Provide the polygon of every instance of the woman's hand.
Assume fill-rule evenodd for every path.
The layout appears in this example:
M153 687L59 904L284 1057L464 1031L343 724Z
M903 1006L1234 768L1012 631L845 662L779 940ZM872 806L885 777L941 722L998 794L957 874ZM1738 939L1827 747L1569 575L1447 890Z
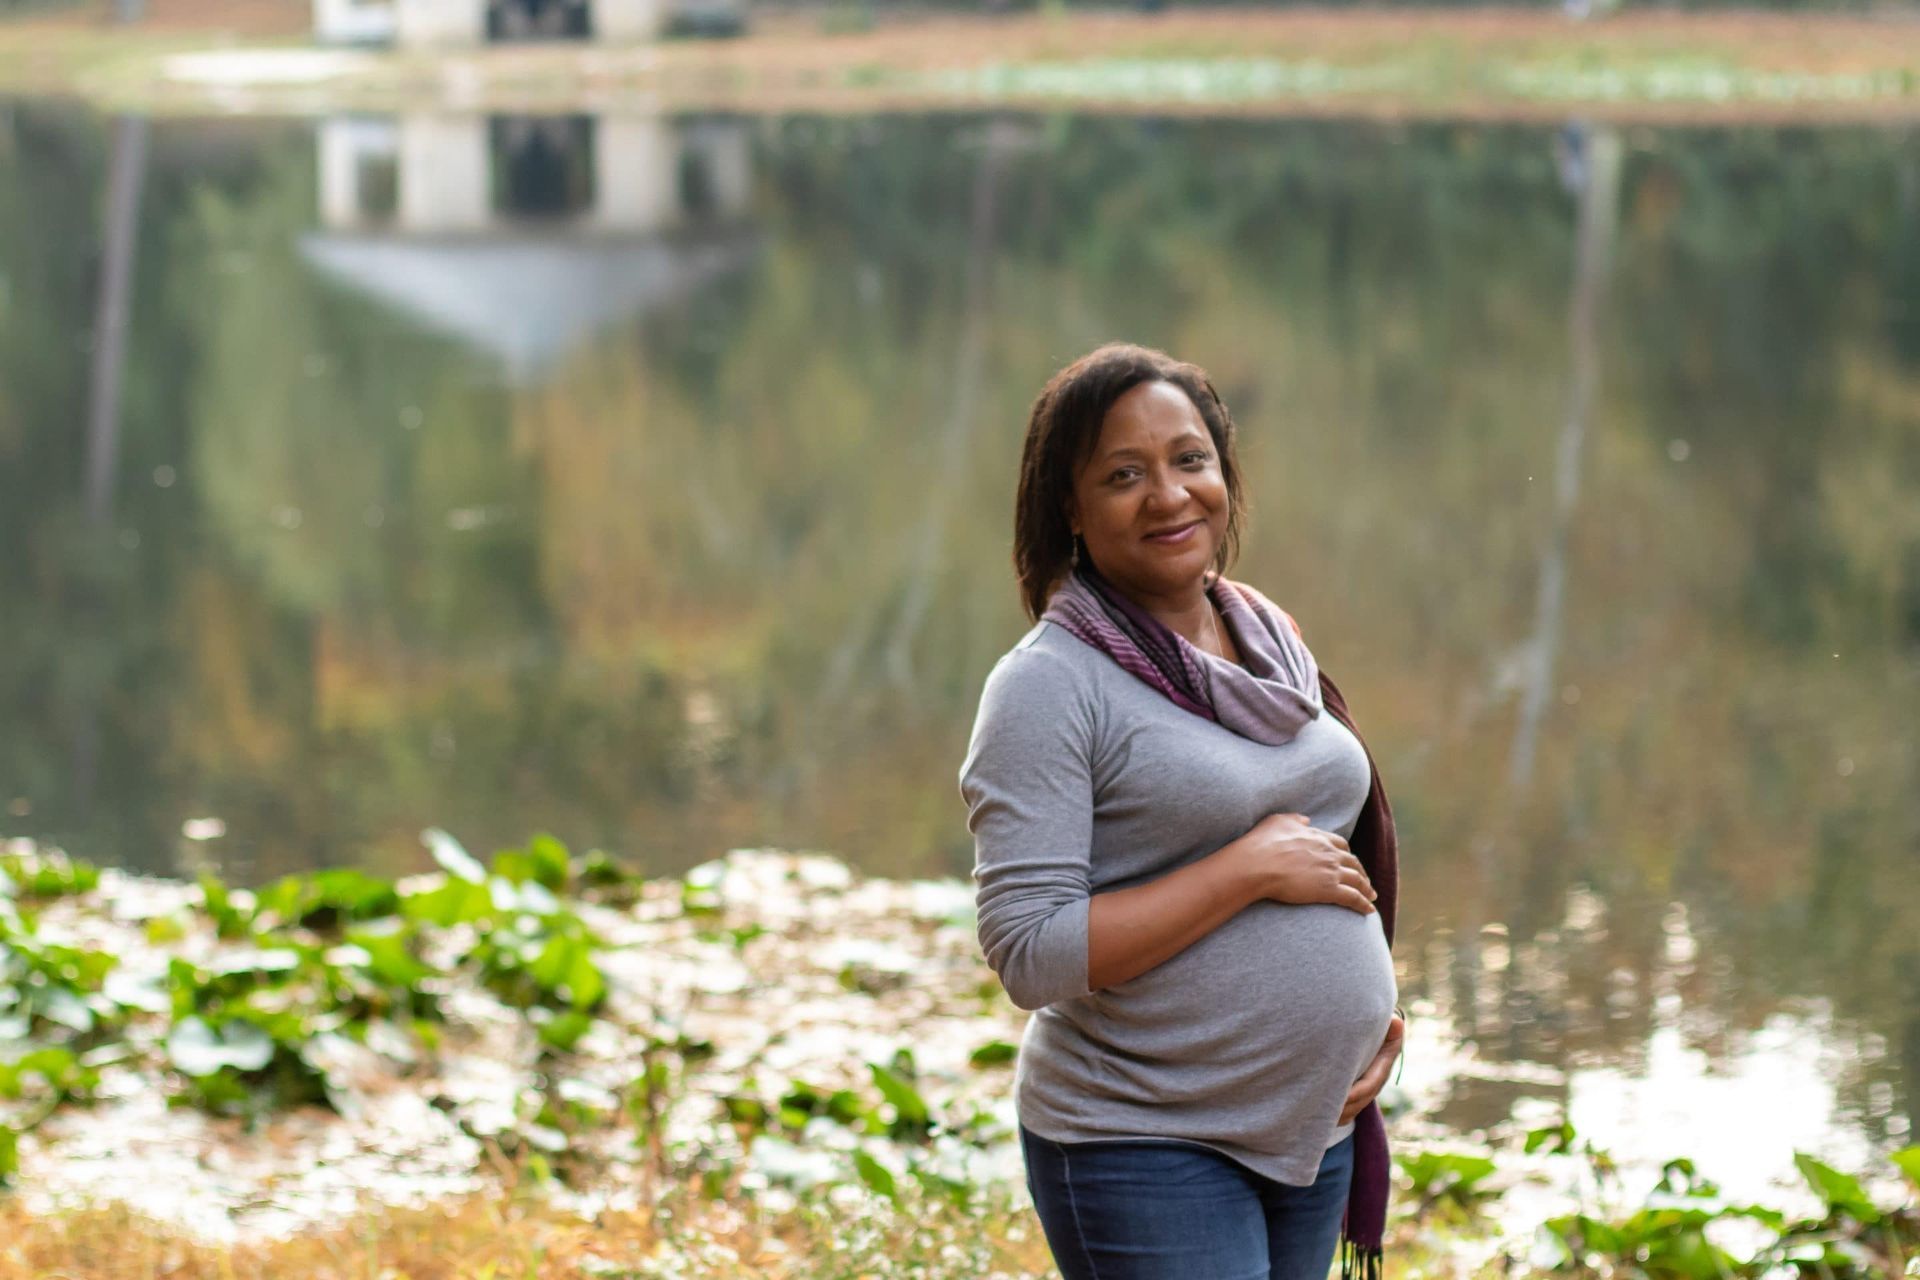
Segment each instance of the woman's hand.
M1393 1064L1401 1052L1404 1039L1404 1019L1396 1014L1390 1021L1382 1046L1372 1061L1349 1091L1338 1122L1344 1124L1352 1120L1374 1100L1386 1083Z
M1315 826L1301 813L1285 813L1266 816L1234 845L1254 880L1259 898L1294 904L1331 903L1364 914L1375 912L1375 892L1359 859L1351 853L1347 840L1336 833Z

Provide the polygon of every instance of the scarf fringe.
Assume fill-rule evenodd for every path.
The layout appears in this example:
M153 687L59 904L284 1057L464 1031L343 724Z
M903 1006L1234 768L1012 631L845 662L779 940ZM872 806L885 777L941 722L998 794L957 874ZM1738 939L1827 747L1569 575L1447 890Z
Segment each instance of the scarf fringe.
M1381 1280L1383 1272L1383 1251L1380 1247L1364 1248L1351 1239L1343 1236L1340 1249L1340 1280Z

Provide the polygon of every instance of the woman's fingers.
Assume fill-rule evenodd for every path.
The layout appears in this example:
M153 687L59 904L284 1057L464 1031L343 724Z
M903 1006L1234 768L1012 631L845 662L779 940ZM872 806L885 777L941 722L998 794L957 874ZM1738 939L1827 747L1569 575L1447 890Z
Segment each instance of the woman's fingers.
M1345 1123L1353 1119L1375 1099L1384 1083L1384 1077L1379 1083L1370 1082L1367 1076L1363 1076L1350 1090L1341 1112L1339 1123Z
M1350 1089L1341 1114L1340 1123L1344 1123L1353 1118L1376 1098L1385 1085L1393 1055L1379 1056L1372 1062Z
M1342 906L1361 914L1372 914L1376 909L1372 900L1356 887L1342 883L1335 897L1328 900L1338 905Z

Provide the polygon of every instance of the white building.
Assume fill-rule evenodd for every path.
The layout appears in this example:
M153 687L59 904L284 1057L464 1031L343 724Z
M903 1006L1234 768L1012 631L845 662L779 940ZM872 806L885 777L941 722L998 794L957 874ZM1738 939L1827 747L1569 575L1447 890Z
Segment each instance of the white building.
M313 0L315 36L325 43L395 44L415 48L476 46L489 43L547 39L629 44L655 39L671 26L714 34L738 33L744 22L744 0Z
M318 142L320 230L301 239L301 255L321 272L493 357L511 382L529 383L599 330L680 300L752 258L759 240L748 221L751 191L750 146L744 123L728 120L675 121L652 116L528 117L421 112L397 118L340 117L321 124Z

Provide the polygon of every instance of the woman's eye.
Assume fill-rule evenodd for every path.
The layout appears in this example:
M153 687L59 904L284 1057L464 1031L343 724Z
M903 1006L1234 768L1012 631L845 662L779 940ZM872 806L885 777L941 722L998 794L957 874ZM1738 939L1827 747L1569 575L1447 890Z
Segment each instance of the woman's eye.
M1123 482L1131 477L1133 473L1133 468L1123 468L1113 473L1110 479L1115 482Z

